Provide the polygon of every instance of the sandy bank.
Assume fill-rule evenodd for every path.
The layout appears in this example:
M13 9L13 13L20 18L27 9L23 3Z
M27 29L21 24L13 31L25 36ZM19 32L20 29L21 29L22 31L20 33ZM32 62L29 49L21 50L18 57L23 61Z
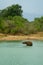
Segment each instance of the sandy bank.
M43 40L43 37L39 37L27 36L9 36L1 38L0 37L0 41L4 40L8 41L11 40L9 41L13 40L11 41L16 40Z
M11 40L9 41L13 40L11 41L18 40L43 40L43 32L40 32L40 33L28 35L15 35L17 36L12 35L8 35L0 34L0 41L6 40L7 41Z

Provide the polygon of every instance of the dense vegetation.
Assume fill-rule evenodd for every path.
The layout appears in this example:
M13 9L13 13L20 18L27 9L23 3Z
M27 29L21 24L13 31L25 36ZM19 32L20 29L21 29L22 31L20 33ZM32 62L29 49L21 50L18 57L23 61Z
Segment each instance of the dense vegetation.
M4 17L13 16L11 17L16 16L22 16L22 12L23 12L20 5L16 4L17 5L13 5L6 8L1 11L0 9L0 16Z
M42 31L43 31L43 17L33 19L35 20L31 22L30 23L27 19L23 18L22 13L23 11L21 6L17 4L15 5L13 5L6 8L2 10L0 10L0 33L9 34L13 34L13 35L17 34L15 35L20 34L25 34L26 35L32 33L36 33Z

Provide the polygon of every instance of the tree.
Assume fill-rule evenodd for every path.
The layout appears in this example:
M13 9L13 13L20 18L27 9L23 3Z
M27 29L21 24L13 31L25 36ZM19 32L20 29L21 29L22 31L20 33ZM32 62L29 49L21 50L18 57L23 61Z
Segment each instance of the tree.
M38 32L39 31L43 31L43 17L39 17L41 18L35 18L34 21L34 25Z
M22 11L21 7L22 8L20 5L16 4L17 5L13 5L6 8L1 11L1 16L5 17L12 16L12 17L15 16L22 16L23 9Z

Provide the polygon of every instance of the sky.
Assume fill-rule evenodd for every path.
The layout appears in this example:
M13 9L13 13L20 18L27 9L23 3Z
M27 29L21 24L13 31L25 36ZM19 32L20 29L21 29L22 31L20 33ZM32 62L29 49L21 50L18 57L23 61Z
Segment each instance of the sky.
M43 0L0 0L0 9L2 9L6 8L6 7L11 5L14 4L20 4L21 5L24 12L24 13L31 14L39 14L37 15L42 14L43 16Z

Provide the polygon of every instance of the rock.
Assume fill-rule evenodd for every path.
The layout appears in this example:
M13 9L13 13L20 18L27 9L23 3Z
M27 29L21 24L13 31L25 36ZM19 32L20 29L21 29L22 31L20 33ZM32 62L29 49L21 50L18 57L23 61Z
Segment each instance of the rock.
M22 43L25 44L28 46L32 46L32 42L28 41L26 41L24 42Z

